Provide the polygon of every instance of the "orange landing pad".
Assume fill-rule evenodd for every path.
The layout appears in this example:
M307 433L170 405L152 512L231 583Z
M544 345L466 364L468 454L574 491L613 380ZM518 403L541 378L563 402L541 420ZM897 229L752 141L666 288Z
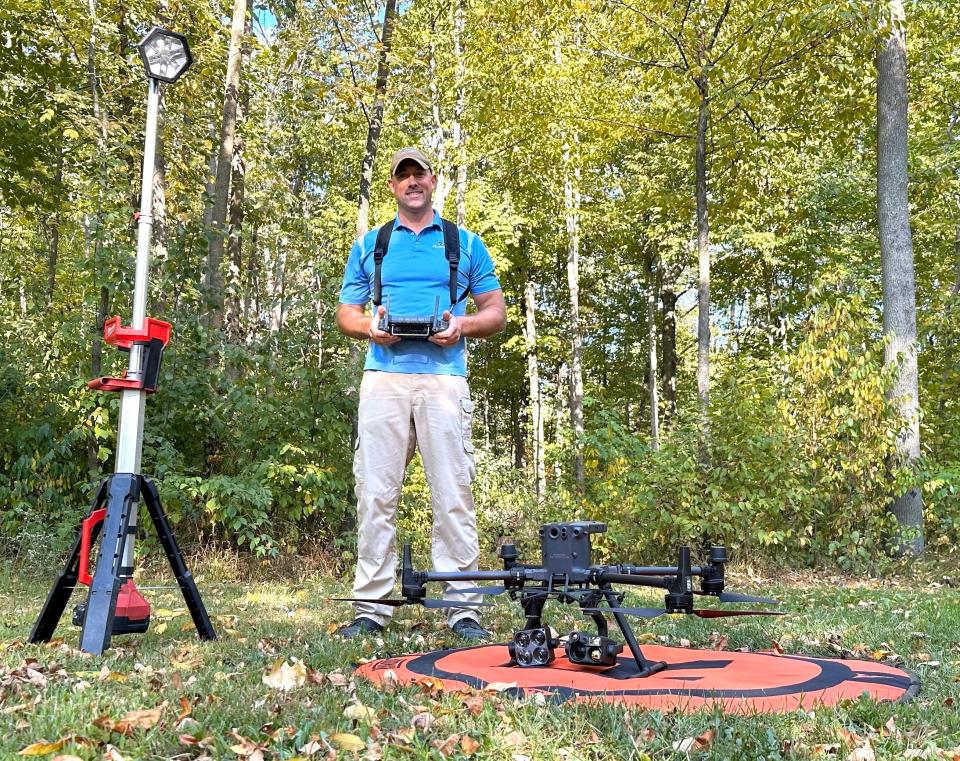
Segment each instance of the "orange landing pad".
M411 684L428 679L441 681L444 690L482 689L493 683L517 685L504 691L519 697L541 693L553 701L603 701L653 709L690 711L718 706L731 713L783 712L833 705L865 695L871 700L905 702L917 694L920 684L916 676L905 670L876 662L750 652L701 650L651 645L641 646L646 659L668 662L665 671L639 679L634 659L620 655L617 665L604 669L593 669L571 664L559 650L555 661L545 668L512 667L506 645L488 645L382 659L361 665L355 673L376 684L394 676L398 684Z

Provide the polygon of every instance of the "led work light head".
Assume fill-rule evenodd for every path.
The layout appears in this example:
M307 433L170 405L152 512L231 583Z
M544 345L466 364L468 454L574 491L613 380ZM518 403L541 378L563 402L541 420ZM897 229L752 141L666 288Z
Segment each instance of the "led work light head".
M194 62L186 39L183 35L154 26L142 39L137 47L148 77L169 83L176 82Z

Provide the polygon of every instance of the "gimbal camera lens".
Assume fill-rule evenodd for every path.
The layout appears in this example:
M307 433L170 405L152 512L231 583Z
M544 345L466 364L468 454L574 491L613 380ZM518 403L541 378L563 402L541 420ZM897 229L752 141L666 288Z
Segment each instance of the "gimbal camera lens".
M525 631L522 631L515 634L515 641L519 646L524 647L528 646L530 643L530 637L529 633Z
M544 645L546 642L546 638L544 632L541 630L535 630L532 635L532 641L537 645Z
M536 647L534 651L533 655L535 659L538 663L546 664L548 661L548 654L547 650L543 647Z
M522 665L527 665L531 663L532 658L531 654L529 650L518 650L516 656L517 661Z

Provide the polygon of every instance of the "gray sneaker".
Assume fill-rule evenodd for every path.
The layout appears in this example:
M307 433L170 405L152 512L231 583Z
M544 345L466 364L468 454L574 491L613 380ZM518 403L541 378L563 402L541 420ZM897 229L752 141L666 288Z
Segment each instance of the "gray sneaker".
M452 627L452 631L460 637L464 639L477 641L490 639L490 632L483 628L478 621L472 618L464 618L457 621Z
M384 627L370 618L362 617L357 617L352 623L342 626L336 630L335 634L345 639L350 639L363 634L372 633L378 633L383 631Z

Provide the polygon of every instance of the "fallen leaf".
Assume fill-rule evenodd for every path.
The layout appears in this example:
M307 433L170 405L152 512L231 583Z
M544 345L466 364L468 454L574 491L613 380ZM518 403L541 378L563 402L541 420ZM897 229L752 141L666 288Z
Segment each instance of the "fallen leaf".
M483 691L492 692L502 692L508 690L517 688L517 682L493 682L486 684Z
M163 708L168 704L165 702L160 705L150 709L145 709L130 711L121 718L121 723L125 723L132 729L148 729L156 725L159 721Z
M125 761L125 759L114 746L107 744L103 757L107 761Z
M27 756L34 756L47 755L61 749L66 743L68 738L63 738L54 742L50 742L42 741L30 744L19 751L18 755Z
M437 739L431 742L431 747L435 749L445 758L451 755L455 750L461 738L459 734L453 734L444 740Z
M349 733L337 733L329 737L330 741L335 744L338 748L349 751L358 751L363 750L366 746L364 741L357 735Z
M464 755L471 756L481 747L481 744L473 738L468 735L464 735L460 741L460 747Z
M298 749L300 753L302 753L308 756L323 752L326 748L321 742L320 744L318 735L311 735L310 739Z
M271 670L263 675L262 682L269 687L280 690L287 691L303 685L306 680L306 667L298 658L292 658L293 664L288 664L285 659L278 659Z
M411 721L411 725L414 729L428 732L435 719L433 715L427 712L422 712L414 715Z
M479 716L483 711L485 702L483 696L478 694L467 696L463 701L464 708L473 716Z
M376 720L376 712L371 708L360 703L353 703L345 709L343 715L349 719L360 722L370 722Z
M62 754L54 757L51 761L84 761L80 757L75 755L69 754Z

